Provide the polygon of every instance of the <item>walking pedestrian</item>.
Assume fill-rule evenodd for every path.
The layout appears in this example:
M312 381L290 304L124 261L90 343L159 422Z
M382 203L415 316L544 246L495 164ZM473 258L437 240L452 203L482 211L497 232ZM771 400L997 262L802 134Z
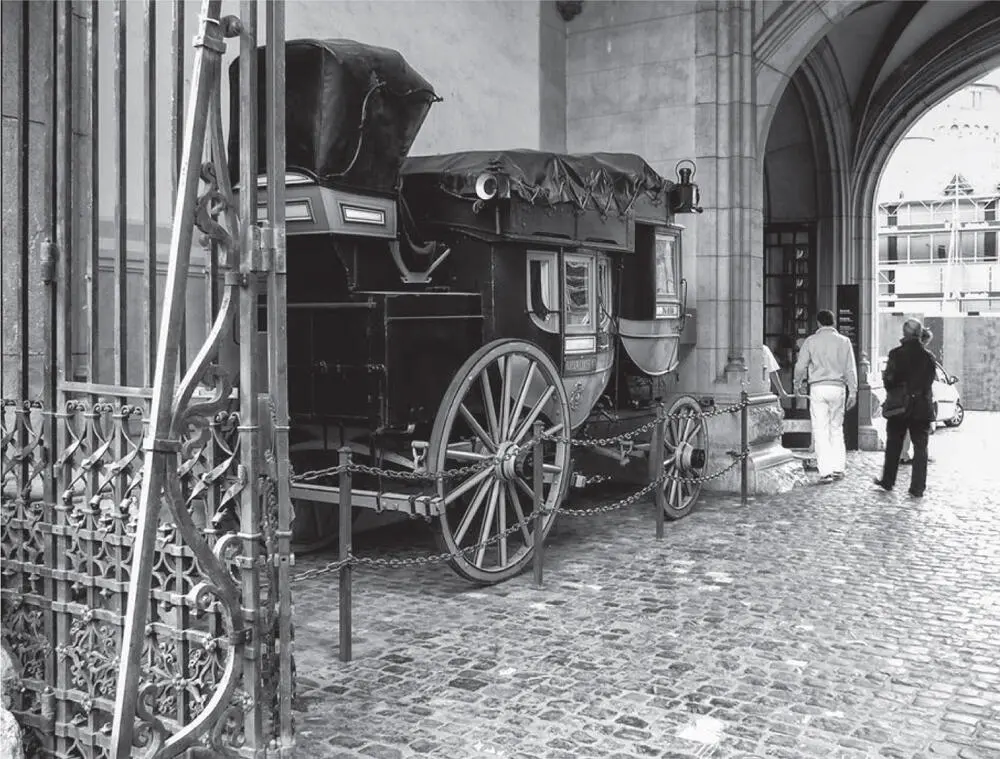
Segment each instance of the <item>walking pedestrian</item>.
M809 397L811 426L820 484L826 484L843 477L846 466L846 445L843 428L845 410L853 407L857 401L858 380L855 356L850 340L835 329L833 312L821 309L817 314L818 329L804 341L799 351L794 370L794 386Z
M904 436L909 432L913 447L912 471L909 492L913 497L922 497L926 486L928 454L927 447L930 426L934 418L932 388L935 372L935 359L921 343L922 323L916 319L908 319L903 323L901 344L890 351L883 375L883 383L887 393L899 397L905 412L886 418L886 448L882 475L874 484L889 492L895 485Z
M763 363L764 379L770 379L770 383L773 390L778 394L779 398L788 398L789 396L783 385L780 375L781 367L770 348L769 348L765 342L762 346L762 359Z
M912 448L910 434L907 429L902 445L900 461L900 465L908 465L912 463ZM928 346L933 338L933 332L929 329L925 327L921 330L920 340L921 344L936 362L936 358ZM932 398L932 409L934 412L934 420L937 417L936 408ZM930 456L929 447L929 439L928 442L928 463L932 463L934 459ZM930 434L934 434L934 421L929 428Z

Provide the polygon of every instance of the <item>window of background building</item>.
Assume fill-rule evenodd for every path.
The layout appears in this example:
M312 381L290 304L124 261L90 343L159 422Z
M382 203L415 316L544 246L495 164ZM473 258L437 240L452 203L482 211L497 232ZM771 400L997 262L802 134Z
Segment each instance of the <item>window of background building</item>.
M908 238L909 250L908 260L911 262L930 262L932 258L933 235L912 235Z
M962 260L974 260L976 257L976 237L975 233L969 230L964 230L959 233L959 255Z
M898 205L887 206L887 226L898 226Z

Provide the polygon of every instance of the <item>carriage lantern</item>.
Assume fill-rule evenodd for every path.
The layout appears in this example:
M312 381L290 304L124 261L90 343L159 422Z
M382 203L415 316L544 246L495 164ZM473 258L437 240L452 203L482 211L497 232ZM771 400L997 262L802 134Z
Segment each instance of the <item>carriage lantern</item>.
M702 213L703 209L700 205L700 192L698 186L691 181L696 172L696 164L689 159L684 159L676 164L675 171L679 182L671 189L671 204L673 213L689 213L693 212Z

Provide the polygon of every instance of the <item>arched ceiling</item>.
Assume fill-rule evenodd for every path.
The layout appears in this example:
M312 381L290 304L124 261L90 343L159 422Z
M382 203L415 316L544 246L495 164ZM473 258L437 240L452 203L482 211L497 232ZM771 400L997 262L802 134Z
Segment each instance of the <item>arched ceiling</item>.
M908 69L925 64L931 48L938 48L941 41L951 37L957 45L962 43L960 31L972 18L1000 17L1000 5L992 0L940 0L900 2L896 0L877 0L863 5L831 28L825 40L839 69L847 99L855 113L855 124L860 121L880 90Z

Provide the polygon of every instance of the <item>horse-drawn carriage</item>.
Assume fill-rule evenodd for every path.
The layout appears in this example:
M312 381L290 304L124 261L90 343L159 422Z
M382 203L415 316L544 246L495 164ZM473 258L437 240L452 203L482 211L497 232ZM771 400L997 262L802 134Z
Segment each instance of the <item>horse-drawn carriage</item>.
M685 172L678 184L665 180L639 156L624 154L565 155L527 150L469 152L408 158L408 152L436 96L432 87L395 52L343 40L298 40L287 43L287 299L291 462L297 473L336 466L338 448L349 446L355 460L383 470L435 475L427 489L414 484L356 478L351 505L432 517L458 574L483 583L502 581L526 567L537 535L551 528L552 514L572 483L586 483L585 467L626 472L649 453L648 434L605 443L597 439L647 429L664 394L661 378L676 369L686 333L685 284L679 275L681 229L673 214L696 209L696 191ZM673 519L687 513L699 492L692 479L705 464L708 439L698 403L688 396L667 404L665 511ZM292 483L296 542L316 541L336 530L337 483L298 479ZM543 461L542 496L537 499L531 472L537 456ZM590 438L585 462L570 440ZM238 130L230 135L230 154L238 155ZM545 504L545 518L530 518L538 502ZM532 431L539 420L545 433L539 440Z

